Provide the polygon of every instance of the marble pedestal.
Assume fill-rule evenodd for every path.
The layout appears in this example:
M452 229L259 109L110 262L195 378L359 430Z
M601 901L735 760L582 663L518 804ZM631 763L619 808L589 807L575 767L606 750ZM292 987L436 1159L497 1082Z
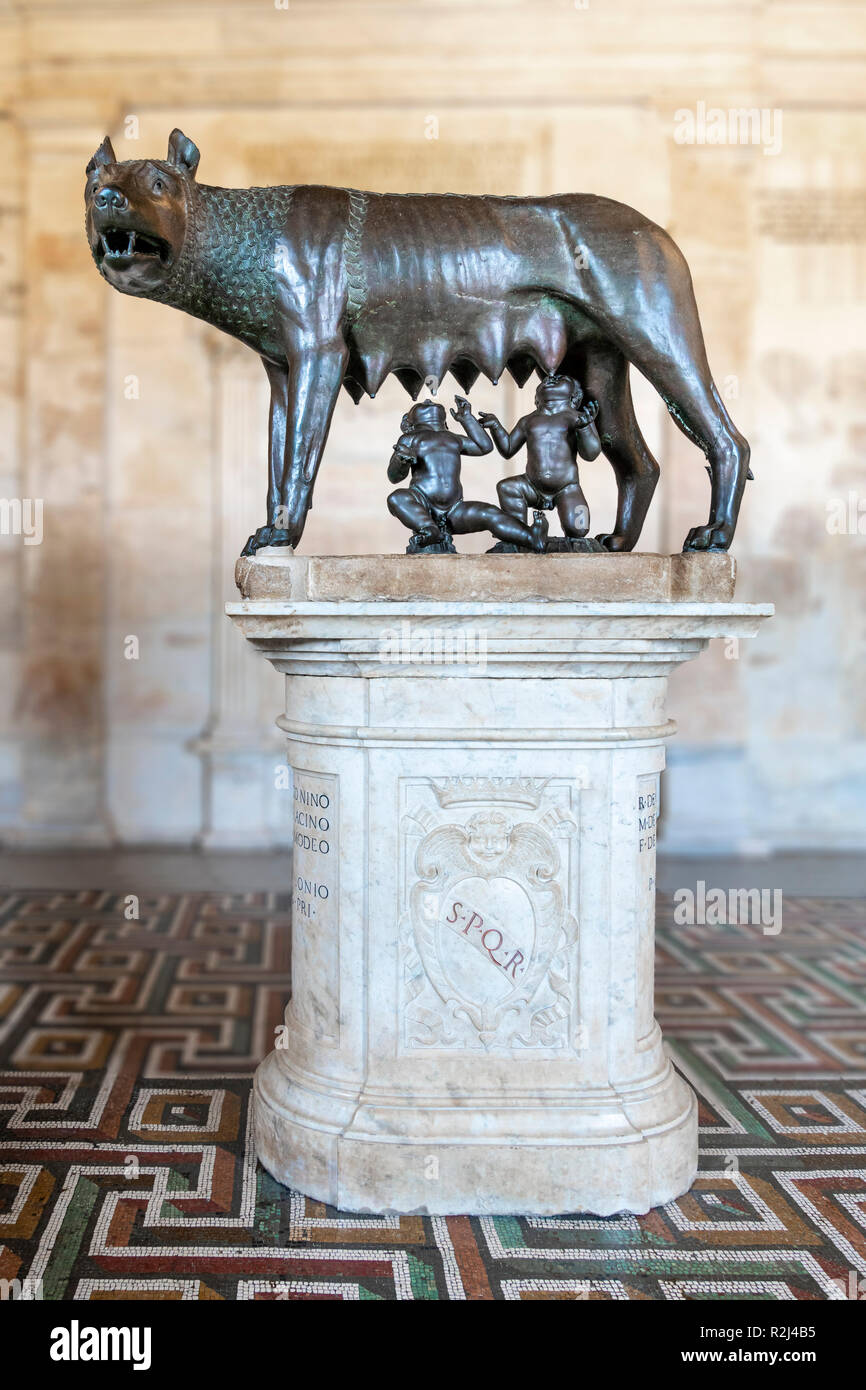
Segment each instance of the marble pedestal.
M664 709L668 674L716 637L753 636L770 607L733 603L733 563L726 555L302 557L275 549L237 564L242 599L226 610L253 645L286 675L286 712L277 720L288 741L294 828L292 990L284 1029L256 1076L256 1145L261 1162L277 1179L337 1208L375 1213L641 1213L688 1190L697 1169L696 1098L668 1060L653 1012L655 845L665 741L675 730Z

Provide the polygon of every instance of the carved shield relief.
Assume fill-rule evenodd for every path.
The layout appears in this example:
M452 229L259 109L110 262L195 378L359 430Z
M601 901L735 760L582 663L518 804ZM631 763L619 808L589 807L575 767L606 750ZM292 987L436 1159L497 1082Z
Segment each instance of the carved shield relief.
M401 924L403 959L401 1014L403 1045L408 1048L559 1048L567 1046L575 1028L572 979L577 926L571 909L575 880L576 818L571 804L574 784L540 779L465 779L413 781L414 802L402 818L401 835L405 874L404 911Z

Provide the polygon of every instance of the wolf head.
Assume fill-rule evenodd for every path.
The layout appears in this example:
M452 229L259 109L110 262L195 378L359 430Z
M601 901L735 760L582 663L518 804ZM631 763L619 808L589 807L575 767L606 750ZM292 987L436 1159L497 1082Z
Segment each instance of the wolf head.
M197 146L176 128L169 137L167 160L117 160L108 136L87 164L85 193L87 234L91 250L101 274L116 290L133 295L149 295L157 291L167 282L183 248L189 222L192 188L200 156Z

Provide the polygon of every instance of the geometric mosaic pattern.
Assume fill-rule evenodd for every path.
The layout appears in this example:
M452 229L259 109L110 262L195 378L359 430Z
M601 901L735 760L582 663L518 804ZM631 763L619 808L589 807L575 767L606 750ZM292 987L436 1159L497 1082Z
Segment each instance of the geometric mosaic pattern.
M665 900L658 901L657 1014L677 1064L700 1095L702 1172L690 1194L642 1217L352 1217L282 1188L252 1162L248 1134L251 1072L272 1044L288 993L288 894L160 895L141 899L139 920L126 921L122 896L100 892L7 894L0 902L0 1280L25 1280L46 1299L521 1300L824 1300L866 1295L866 902L786 898L783 931L765 937L759 927L675 927Z

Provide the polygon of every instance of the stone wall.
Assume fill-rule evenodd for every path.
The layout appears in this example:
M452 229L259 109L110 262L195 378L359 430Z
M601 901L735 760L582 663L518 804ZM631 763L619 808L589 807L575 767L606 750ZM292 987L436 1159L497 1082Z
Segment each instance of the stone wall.
M735 544L742 599L775 601L779 613L753 646L720 643L674 678L670 705L681 726L665 778L662 828L675 849L858 848L866 842L866 615L866 332L866 109L866 15L852 4L510 0L367 3L362 0L141 0L133 7L102 0L11 0L0 19L2 231L0 499L41 499L43 538L0 534L0 836L21 844L131 842L271 845L285 840L287 813L276 780L279 680L221 617L235 554L264 516L265 377L253 355L199 323L159 306L116 296L95 274L83 233L83 165L107 131L120 158L164 154L168 131L179 124L202 148L201 179L222 184L325 182L377 189L511 192L594 191L633 203L673 232L691 264L715 378L753 448L754 471ZM391 379L375 402L341 400L303 549L336 554L398 549L405 538L385 509L387 459L408 397ZM641 548L678 550L688 527L705 519L709 491L701 454L677 431L650 387L636 382L637 411L664 473ZM595 531L609 528L615 497L609 467L601 460L583 470ZM513 419L523 397L515 388L477 384L472 403ZM469 461L467 483L494 467Z

